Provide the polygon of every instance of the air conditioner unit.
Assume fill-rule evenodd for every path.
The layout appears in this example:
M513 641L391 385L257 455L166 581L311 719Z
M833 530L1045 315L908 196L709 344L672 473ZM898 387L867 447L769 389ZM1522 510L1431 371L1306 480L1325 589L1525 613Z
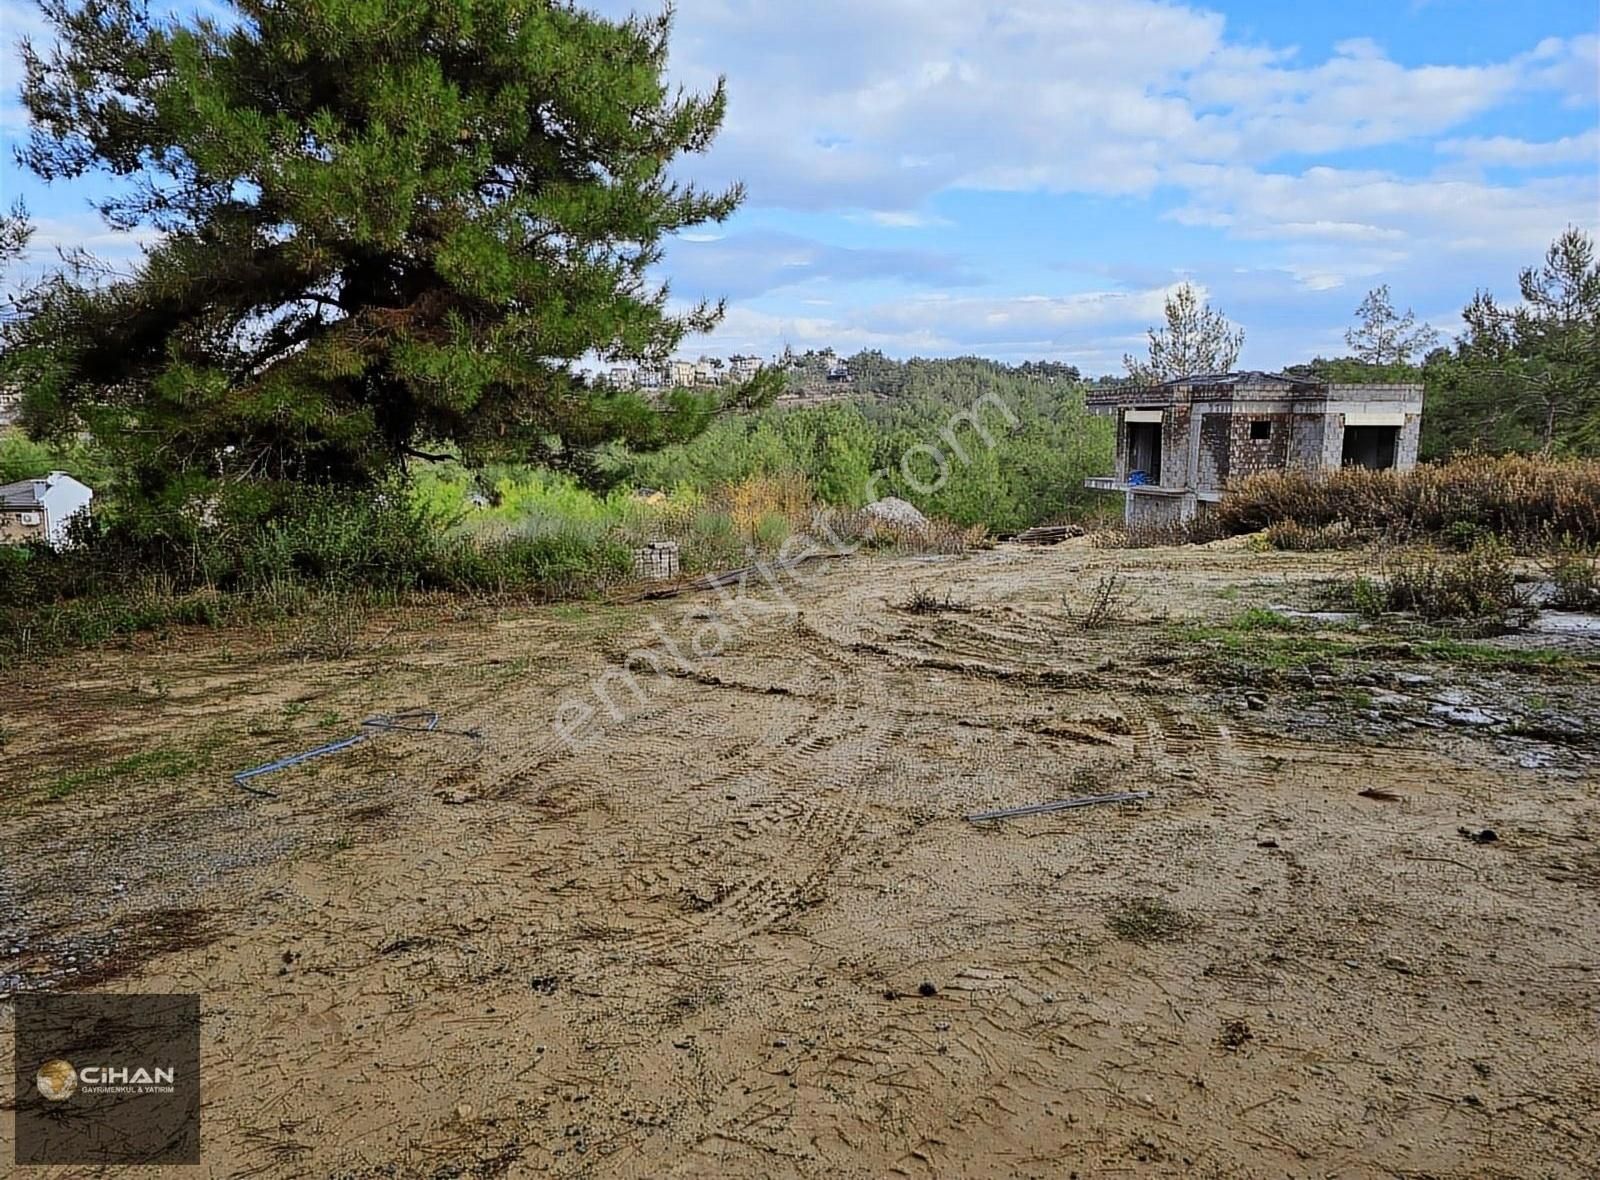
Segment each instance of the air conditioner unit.
M39 526L42 522L42 517L40 513L36 512L22 512L20 515L20 523L25 526Z

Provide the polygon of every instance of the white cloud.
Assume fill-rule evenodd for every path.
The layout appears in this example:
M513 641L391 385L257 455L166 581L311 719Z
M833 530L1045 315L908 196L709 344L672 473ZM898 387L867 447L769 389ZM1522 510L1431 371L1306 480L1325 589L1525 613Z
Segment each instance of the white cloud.
M47 39L49 29L37 4L20 0L0 0L0 133L7 137L19 137L26 134L28 124L26 112L22 106L17 92L22 78L22 62L20 43L24 38L39 41Z
M918 229L951 226L952 222L946 218L910 210L873 210L862 214L851 215L853 220L864 220L879 227L891 229Z
M673 67L688 83L705 85L722 69L729 75L730 111L726 128L706 160L692 162L695 174L747 181L752 204L809 209L869 209L891 216L951 187L1117 194L1148 194L1185 164L1262 165L1277 159L1374 147L1438 135L1522 94L1554 91L1575 102L1593 94L1594 37L1549 38L1499 61L1473 65L1401 65L1369 38L1340 42L1323 62L1302 62L1299 51L1232 40L1219 12L1146 0L1014 0L1002 6L961 0L815 0L803 6L710 0L681 8ZM605 0L612 12L626 10L625 0Z
M1593 177L1544 178L1514 187L1490 185L1478 180L1441 178L1407 179L1383 172L1315 167L1298 174L1266 173L1239 166L1189 165L1178 174L1191 196L1190 203L1171 215L1188 224L1224 225L1233 237L1283 240L1291 244L1289 267L1315 277L1315 285L1325 287L1337 276L1356 278L1379 274L1413 259L1428 258L1442 266L1448 254L1464 252L1511 259L1536 256L1565 224L1594 225L1597 214Z
M932 212L935 196L958 188L1063 193L1120 199L1136 216L1157 216L1145 199L1157 194L1172 221L1251 246L1247 262L1262 262L1286 296L1332 301L1343 287L1400 275L1471 275L1466 290L1537 256L1565 223L1595 227L1600 202L1595 173L1600 131L1542 141L1475 134L1474 119L1519 103L1592 105L1599 87L1600 38L1590 35L1524 41L1476 64L1402 64L1373 38L1351 38L1320 54L1246 40L1215 10L1153 0L816 0L695 0L680 7L672 43L672 73L697 90L727 71L731 102L726 126L707 155L682 162L684 173L706 183L746 181L751 205L836 213L888 232L952 227ZM970 268L951 255L901 249L837 247L797 235L737 230L687 233L672 247L669 270L678 293L746 297L784 288L794 305L824 310L792 320L737 307L718 336L719 346L764 348L773 339L914 351L1038 349L1038 355L1086 354L1155 320L1165 277L1142 276L1121 293L980 295ZM1339 159L1338 153L1394 146L1444 166L1435 175L1402 175ZM125 254L138 243L106 240L97 221L64 219L42 234L34 256L54 242ZM15 80L14 36L40 27L32 4L0 0L0 74ZM852 308L849 297L878 300L884 284L964 292L961 298L906 298ZM1484 178L1490 167L1550 171L1512 183ZM611 14L658 7L654 0L595 0ZM17 106L10 95L0 105L0 130L16 131ZM1182 262L1144 256L1146 270Z
M1568 39L1553 37L1541 40L1532 51L1520 59L1530 84L1561 93L1568 106L1592 106L1600 95L1600 35L1586 34Z
M1450 139L1436 143L1436 151L1484 166L1500 166L1516 168L1535 168L1554 165L1600 163L1600 129L1591 129L1582 133L1551 141L1537 142L1506 136Z
M707 241L681 236L670 249L666 264L677 292L743 298L782 288L824 281L846 282L888 280L917 285L960 287L979 282L978 276L959 260L946 254L923 250L838 247L793 234L762 230L727 235Z
M1121 350L1142 347L1145 327L1159 320L1173 285L1135 291L1100 291L1064 295L970 296L927 295L888 300L827 315L785 315L734 305L712 339L717 350L768 352L787 344L797 349L831 347L842 352L873 348L903 355L948 355L974 349L996 358L1051 357L1099 365L1108 357L1120 365Z

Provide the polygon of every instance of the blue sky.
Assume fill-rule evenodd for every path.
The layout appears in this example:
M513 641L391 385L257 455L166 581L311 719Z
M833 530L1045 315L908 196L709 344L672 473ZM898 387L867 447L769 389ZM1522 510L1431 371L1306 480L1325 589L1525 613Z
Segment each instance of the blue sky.
M743 179L750 198L734 219L672 244L663 269L676 297L729 297L724 327L685 350L774 352L782 347L882 348L887 353L1065 359L1092 373L1118 371L1176 283L1190 280L1247 332L1242 365L1267 368L1342 350L1342 332L1368 288L1388 282L1396 301L1451 334L1476 287L1514 297L1516 276L1566 225L1600 226L1599 37L1593 0L1349 0L1336 4L1233 3L1195 6L1134 0L680 0L671 70L695 88L727 76L731 111L723 134L707 154L682 161L681 173L710 184ZM8 153L0 177L7 199L22 194L42 225L33 268L46 265L56 245L85 243L114 257L136 248L96 224L88 185L46 187L20 173ZM39 26L29 5L0 0L6 42ZM0 130L13 145L25 130L13 96L0 109ZM17 85L14 53L0 60L8 92ZM599 10L618 15L634 7L623 0L595 0Z

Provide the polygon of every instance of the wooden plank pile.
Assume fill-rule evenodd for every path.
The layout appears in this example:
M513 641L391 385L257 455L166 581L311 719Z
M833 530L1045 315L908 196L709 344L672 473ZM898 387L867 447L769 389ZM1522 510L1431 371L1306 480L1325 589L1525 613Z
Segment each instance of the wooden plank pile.
M1056 525L1036 526L1025 530L1010 538L1017 543L1041 545L1052 545L1067 540L1084 536L1087 531L1078 525Z

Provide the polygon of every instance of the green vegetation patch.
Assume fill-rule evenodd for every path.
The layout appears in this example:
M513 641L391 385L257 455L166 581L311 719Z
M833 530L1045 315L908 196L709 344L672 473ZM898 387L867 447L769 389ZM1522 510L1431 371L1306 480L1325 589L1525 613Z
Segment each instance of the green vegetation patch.
M87 788L122 782L145 784L172 780L207 769L214 759L215 745L210 744L197 748L162 747L129 755L101 765L61 773L44 787L44 797L51 801L62 801Z
M1189 624L1168 629L1175 642L1202 650L1196 654L1209 665L1220 663L1244 678L1259 672L1282 674L1307 671L1315 667L1337 673L1357 664L1412 662L1460 666L1490 670L1575 673L1600 670L1594 659L1562 649L1509 647L1460 639L1427 631L1416 635L1376 634L1370 625L1300 621L1269 610L1251 608L1220 624Z

